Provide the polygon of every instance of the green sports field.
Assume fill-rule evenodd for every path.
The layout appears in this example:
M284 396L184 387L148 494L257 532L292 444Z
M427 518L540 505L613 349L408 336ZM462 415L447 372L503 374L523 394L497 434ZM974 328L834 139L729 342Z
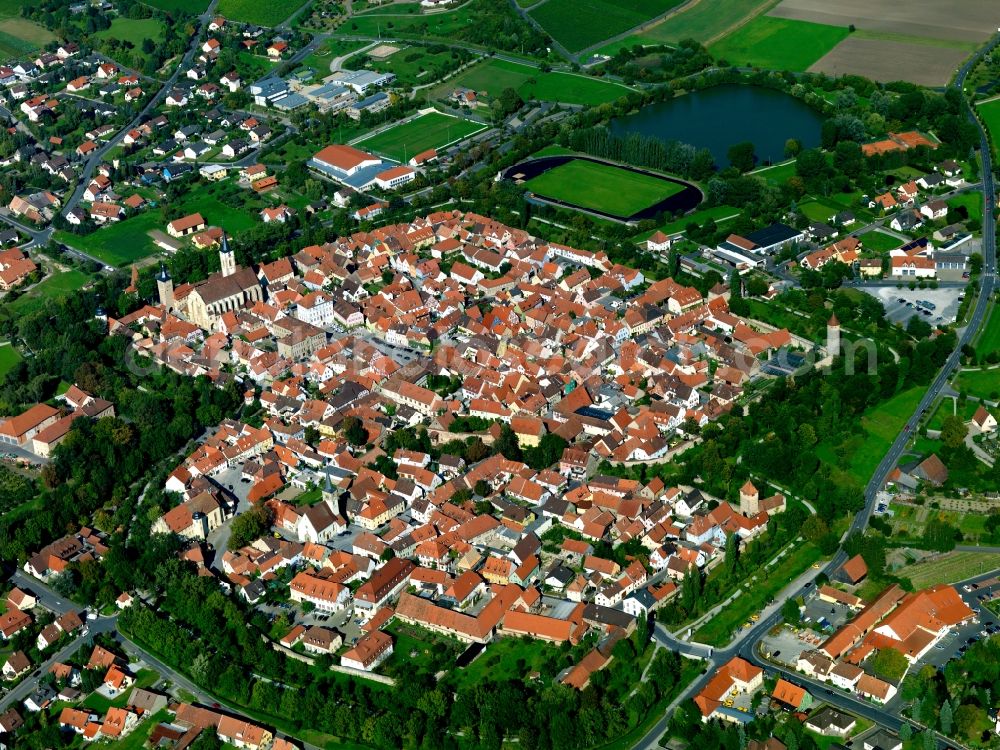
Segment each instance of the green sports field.
M495 96L508 87L515 89L524 100L554 101L568 104L595 105L614 101L628 93L631 89L621 84L605 81L582 75L560 72L544 72L531 66L505 60L494 59L473 66L434 91L434 96L442 98L458 87L470 88L484 96Z
M629 3L615 2L611 0L548 0L530 12L530 16L559 43L574 52L593 46L609 38L629 30L666 12L680 4L681 0L633 0Z
M709 48L710 52L717 58L738 66L748 65L779 70L804 71L849 35L848 28L760 15Z
M601 211L623 217L628 217L684 189L682 185L608 165L582 160L575 160L549 170L523 184L526 188L541 197L563 201L587 209Z
M434 112L396 126L365 139L357 144L359 148L377 153L403 163L416 154L432 148L439 149L483 130L488 127L480 123Z

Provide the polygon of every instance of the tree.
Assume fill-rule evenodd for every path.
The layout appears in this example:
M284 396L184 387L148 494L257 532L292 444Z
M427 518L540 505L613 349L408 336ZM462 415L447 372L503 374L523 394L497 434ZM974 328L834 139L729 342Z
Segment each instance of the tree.
M799 606L795 599L789 598L782 605L781 611L783 619L788 623L794 626L800 622L801 614Z
M961 446L964 442L968 433L968 427L961 418L956 415L949 415L943 420L941 432L941 440L946 447L953 449Z
M900 652L893 648L883 648L878 650L876 654L872 659L871 667L876 676L894 682L898 682L904 674L908 666L908 662L905 656Z
M256 505L247 511L237 516L231 523L230 536L227 544L228 550L237 550L266 534L272 524L267 508L263 505Z
M755 145L751 142L740 142L729 147L727 154L730 163L742 173L749 172L754 168L755 162Z
M814 543L818 543L822 537L828 533L829 529L825 521L817 515L811 515L805 521L802 526L802 534L808 540Z
M941 708L938 719L941 732L946 735L950 735L953 727L953 712L950 700L945 700Z
M501 428L500 433L493 445L493 451L494 455L499 454L510 460L517 461L521 460L521 449L519 445L517 436L508 424L504 424Z
M346 417L343 423L343 430L345 437L350 444L356 446L362 446L367 443L369 435L362 422L358 417Z
M727 574L731 575L735 574L739 560L739 543L735 533L731 532L726 535L725 556L725 567Z
M981 728L988 724L986 713L982 708L971 704L961 704L954 712L954 721L956 732L968 741L973 741L981 734Z

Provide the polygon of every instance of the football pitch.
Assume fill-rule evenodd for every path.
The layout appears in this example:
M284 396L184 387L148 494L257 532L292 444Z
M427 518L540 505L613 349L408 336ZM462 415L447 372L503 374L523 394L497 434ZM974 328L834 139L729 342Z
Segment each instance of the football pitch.
M617 216L628 217L680 192L684 185L609 165L582 160L574 160L548 170L523 184L526 188L540 197L554 199L586 209L599 211Z
M356 144L359 148L385 156L401 163L406 163L413 156L429 149L441 149L486 129L486 125L472 121L435 112L423 115L366 138Z

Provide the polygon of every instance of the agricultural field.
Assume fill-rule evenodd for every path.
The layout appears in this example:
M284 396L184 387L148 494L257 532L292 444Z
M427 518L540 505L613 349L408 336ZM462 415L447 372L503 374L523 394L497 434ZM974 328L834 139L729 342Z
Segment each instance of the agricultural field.
M990 133L994 145L994 149L1000 148L1000 97L977 105L979 114Z
M896 0L839 0L835 4L825 0L783 0L768 14L777 17L846 27L853 23L858 30L878 32L928 39L977 44L988 38L997 26L996 7L978 0L950 0L946 3L918 2L901 3Z
M569 104L594 105L614 101L632 90L621 84L599 80L582 75L560 72L544 72L531 66L505 60L493 59L472 67L435 89L432 96L439 98L447 97L455 88L464 87L488 95L497 95L506 88L514 88L524 100L554 101Z
M842 27L762 16L758 16L723 39L710 47L710 52L719 59L723 59L737 66L753 66L779 70L803 71L839 44L850 33L846 27Z
M154 41L163 41L165 29L163 22L157 19L135 19L118 17L111 21L110 27L97 33L97 37L103 39L115 39L129 42L139 49L144 39L148 38Z
M286 2L260 2L260 0L220 0L217 7L217 13L230 20L255 24L261 26L274 27L286 20L304 4L304 0L290 0Z
M83 287L90 281L90 276L76 269L63 272L58 272L44 279L27 292L9 304L10 310L21 315L34 312L42 308L46 300L51 299L55 300L65 298L75 291Z
M773 0L700 0L689 8L667 18L663 22L645 30L640 34L629 38L618 44L660 44L679 41L686 38L692 38L704 44L708 44L722 38L728 32L746 19L762 11L772 4Z
M628 4L607 0L547 0L530 11L530 16L558 42L571 51L576 52L593 46L608 38L627 31L668 11L680 4L681 0L634 0Z
M434 112L392 127L387 130L364 139L356 145L360 148L378 153L403 163L416 154L431 148L441 149L483 130L488 127L480 123Z
M682 190L684 186L608 165L582 160L575 160L553 168L524 183L524 187L540 196L570 203L585 209L600 211L624 217L630 216Z
M13 15L7 15L8 10L17 12L17 8L4 8L0 9L0 59L15 58L32 53L49 43L56 40L56 36L42 26L31 21Z
M809 72L820 72L833 76L860 75L879 81L889 82L902 80L926 86L944 86L969 53L964 49L889 38L874 38L870 35L856 33L849 36L808 68Z
M978 356L982 357L992 352L1000 351L1000 306L994 305L991 311L986 325L983 329L976 343L976 351ZM997 379L1000 383L1000 374Z
M909 579L916 590L940 584L951 584L1000 568L1000 559L994 553L951 552L943 555L930 557L893 571L896 576Z
M201 14L208 6L208 0L145 0L146 4L164 11L170 12L174 12L178 11L193 15Z

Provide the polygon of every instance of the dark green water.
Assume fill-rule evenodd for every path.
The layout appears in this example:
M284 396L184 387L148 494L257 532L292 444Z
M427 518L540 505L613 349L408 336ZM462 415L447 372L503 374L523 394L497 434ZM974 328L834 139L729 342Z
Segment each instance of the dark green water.
M611 132L617 136L636 132L666 140L675 140L710 149L719 168L729 166L727 151L732 144L747 141L754 143L759 163L783 160L786 139L797 138L806 149L820 144L822 115L796 98L778 91L757 87L731 84L713 87L650 105L635 113L611 122Z

